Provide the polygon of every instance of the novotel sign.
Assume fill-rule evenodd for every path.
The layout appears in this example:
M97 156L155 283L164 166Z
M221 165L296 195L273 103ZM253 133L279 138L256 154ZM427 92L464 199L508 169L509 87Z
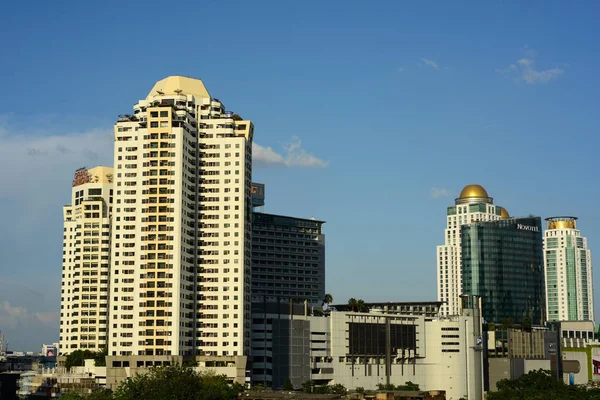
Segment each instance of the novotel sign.
M532 226L520 224L517 224L516 227L519 230L521 230L535 232L539 232L539 227L537 226Z

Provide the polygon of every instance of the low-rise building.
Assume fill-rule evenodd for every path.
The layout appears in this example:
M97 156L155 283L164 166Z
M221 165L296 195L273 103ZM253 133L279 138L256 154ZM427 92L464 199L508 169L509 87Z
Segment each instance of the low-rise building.
M483 395L483 355L480 307L480 298L464 297L461 315L442 317L384 312L379 308L369 312L357 312L335 311L318 316L307 303L295 303L291 301L254 303L252 327L253 383L279 388L289 379L295 387L300 387L303 382L311 380L318 384L341 384L350 389L361 387L368 389L376 389L378 384L402 385L409 381L416 383L423 390L445 390L448 399L459 399L464 396L473 399L481 399Z

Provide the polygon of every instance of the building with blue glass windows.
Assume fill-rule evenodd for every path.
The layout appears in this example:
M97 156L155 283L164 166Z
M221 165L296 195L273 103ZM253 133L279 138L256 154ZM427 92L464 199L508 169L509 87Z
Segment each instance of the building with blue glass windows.
M482 297L482 316L487 323L501 323L509 321L516 324L525 324L542 325L545 321L545 290L542 227L541 218L534 216L520 218L505 218L500 220L477 222L461 226L462 280L462 294L476 295Z

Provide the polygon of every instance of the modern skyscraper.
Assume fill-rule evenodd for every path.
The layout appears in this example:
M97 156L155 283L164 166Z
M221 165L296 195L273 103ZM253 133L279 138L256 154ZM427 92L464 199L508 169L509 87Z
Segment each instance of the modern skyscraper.
M86 350L97 351L107 344L108 297L110 242L110 216L113 200L113 168L100 166L90 169L82 168L76 171L72 185L72 195L71 204L63 206L64 224L60 327L60 350L63 355L78 350Z
M577 217L553 217L547 219L547 229L544 233L544 258L546 285L547 317L549 321L562 321L583 320L594 321L594 308L592 270L591 253L587 246L587 240L576 227Z
M313 306L322 306L325 294L325 236L322 232L323 221L253 212L252 255L252 296L264 296L274 298L292 298L306 300Z
M497 221L483 221L461 226L462 254L462 294L479 296L482 300L482 316L486 322L501 323L509 319L519 324L529 321L530 324L542 325L545 320L544 278L542 248L541 218L532 216L521 218L509 218Z
M253 301L261 302L282 299L306 300L310 306L322 306L325 294L325 236L322 231L322 225L326 222L315 220L262 213L265 203L265 185L260 183L252 183L252 203L253 209L260 209L262 212L253 212L252 235L252 289Z
M250 348L251 232L251 156L253 124L231 112L216 98L211 97L201 80L179 76L171 76L156 83L146 98L134 105L134 114L121 116L114 129L115 202L113 216L110 325L109 352L110 356L169 356L182 355L225 356L247 356Z
M494 204L492 199L481 185L472 184L464 187L454 205L447 208L447 226L445 230L445 244L437 247L437 279L438 301L444 302L440 310L441 315L460 315L460 296L462 292L462 265L461 242L461 227L466 224L482 221L492 221L508 217L508 212L503 208Z

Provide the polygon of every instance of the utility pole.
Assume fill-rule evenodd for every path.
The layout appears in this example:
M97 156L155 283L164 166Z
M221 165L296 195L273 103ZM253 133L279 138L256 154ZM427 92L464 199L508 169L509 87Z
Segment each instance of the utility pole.
M391 335L390 318L386 316L385 319L385 336L386 344L385 342L386 370L386 384L390 386L391 368Z

